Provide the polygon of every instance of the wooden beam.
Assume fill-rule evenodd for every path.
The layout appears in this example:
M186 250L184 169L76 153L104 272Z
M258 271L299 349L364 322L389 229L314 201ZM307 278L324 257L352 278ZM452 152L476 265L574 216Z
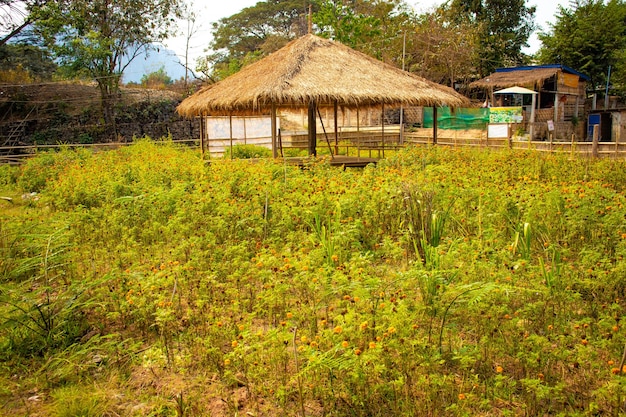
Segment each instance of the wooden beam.
M437 132L438 128L437 117L437 107L435 104L433 107L433 144L437 144Z
M276 119L277 115L276 114L276 106L274 102L272 100L271 107L271 142L272 154L273 158L277 158L278 156L277 148L277 144L276 125L277 127Z
M338 115L338 104L336 100L334 102L334 110L333 108L334 114L334 124L335 144L335 155L338 155L339 151L338 150L338 119L337 121Z
M316 124L316 113L317 105L315 101L311 100L308 107L308 147L309 155L316 156L317 135Z

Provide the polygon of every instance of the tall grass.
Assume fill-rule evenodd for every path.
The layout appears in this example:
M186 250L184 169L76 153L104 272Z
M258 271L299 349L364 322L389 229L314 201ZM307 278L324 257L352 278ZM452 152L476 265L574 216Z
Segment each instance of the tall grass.
M351 416L394 415L617 415L626 412L622 403L626 379L619 368L626 339L622 328L625 304L626 207L622 189L626 176L621 160L582 161L523 152L410 148L366 169L341 171L313 161L304 170L268 160L213 160L208 165L194 152L145 140L129 148L92 154L66 151L38 156L17 171L3 174L2 188L13 196L37 191L37 198L0 206L0 317L1 398L7 414L100 415L316 415Z

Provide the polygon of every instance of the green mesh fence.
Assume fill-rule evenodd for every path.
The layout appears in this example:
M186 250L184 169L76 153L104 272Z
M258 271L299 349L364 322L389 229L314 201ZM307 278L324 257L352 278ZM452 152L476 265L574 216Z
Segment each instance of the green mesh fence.
M437 108L437 120L439 129L463 130L470 129L486 129L489 122L489 108L460 108L452 109L447 107ZM433 107L425 107L423 117L423 127L428 128L433 128Z

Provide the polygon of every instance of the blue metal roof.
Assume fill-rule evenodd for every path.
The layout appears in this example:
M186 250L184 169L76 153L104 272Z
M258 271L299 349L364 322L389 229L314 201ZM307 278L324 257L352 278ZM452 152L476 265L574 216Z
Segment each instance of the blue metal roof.
M509 72L529 70L540 69L560 69L565 72L576 75L583 79L587 81L592 80L588 76L577 71L567 66L560 64L550 64L548 65L526 66L504 68L500 68L496 69L496 72Z

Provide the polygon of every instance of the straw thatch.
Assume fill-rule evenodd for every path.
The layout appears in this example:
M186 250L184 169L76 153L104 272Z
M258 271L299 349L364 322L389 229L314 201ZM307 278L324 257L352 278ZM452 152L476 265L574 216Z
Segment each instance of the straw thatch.
M188 117L215 114L242 114L267 110L272 106L307 106L312 100L319 105L331 105L336 102L339 106L352 107L387 105L461 106L467 104L466 98L450 89L391 66L341 44L309 34L290 43L278 51L244 68L239 72L213 85L207 86L183 101L177 109L180 114Z
M558 68L535 68L531 69L512 70L503 72L495 72L484 78L470 84L470 87L489 88L503 88L517 86L527 87L530 89L534 89L537 84L541 84L546 80L556 75L561 70Z

